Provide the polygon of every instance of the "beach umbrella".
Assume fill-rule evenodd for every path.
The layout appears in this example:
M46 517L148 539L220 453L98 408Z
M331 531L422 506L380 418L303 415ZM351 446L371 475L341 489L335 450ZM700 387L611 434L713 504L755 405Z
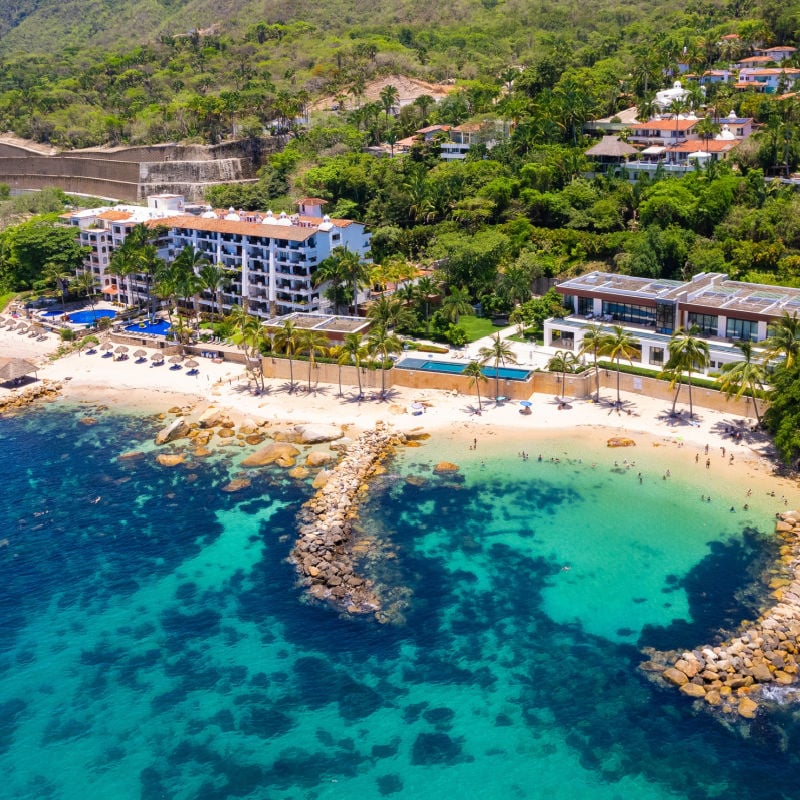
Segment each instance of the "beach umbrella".
M5 382L19 379L29 374L37 372L37 367L30 362L19 358L0 358L0 382Z
M164 360L164 356L160 352L152 354L150 358L150 360L156 362L160 362Z
M182 359L182 356L178 355L174 355L169 359L169 363L173 364L177 364L181 363Z
M186 361L185 366L191 369L195 369L199 366L198 362L192 359Z
M133 354L134 358L138 360L145 360L147 357L147 352L142 349L137 349Z
M121 345L116 348L114 352L120 354L128 353L129 349L127 346Z
M113 344L109 343L111 342L105 341L107 342L104 342L100 345L100 349L104 351L108 351L113 349Z

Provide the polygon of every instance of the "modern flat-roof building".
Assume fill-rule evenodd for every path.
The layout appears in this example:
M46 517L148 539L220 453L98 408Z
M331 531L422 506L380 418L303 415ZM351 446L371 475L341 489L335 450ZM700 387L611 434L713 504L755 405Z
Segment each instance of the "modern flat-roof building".
M550 319L545 322L545 345L579 349L588 325L596 323L610 327L613 323L627 328L641 341L641 364L660 368L666 360L665 352L670 336L677 328L696 326L711 347L711 369L740 358L735 343L746 340L758 343L767 338L769 322L777 321L784 314L800 314L800 289L732 281L723 273L700 273L687 282L637 277L601 272L593 272L559 283L555 289L563 296L565 305L573 309L573 314L563 319Z
M182 197L165 195L148 198L148 207L124 206L75 212L65 215L69 223L78 227L80 243L93 247L85 265L96 275L104 296L129 304L141 301L148 288L142 275L119 279L108 271L113 251L122 244L134 225L144 223L151 227L164 226L167 232L157 241L159 256L170 262L184 247L190 246L206 257L209 263L221 265L230 272L231 281L222 294L223 310L246 301L250 312L265 319L280 313L326 310L330 303L322 296L325 286L313 286L313 276L318 264L328 257L336 247L344 247L366 260L371 240L362 223L321 215L324 199L304 198L297 203L302 213L294 215L238 211L208 211L198 216L185 214ZM201 309L211 311L217 309L217 298L208 291L200 297Z

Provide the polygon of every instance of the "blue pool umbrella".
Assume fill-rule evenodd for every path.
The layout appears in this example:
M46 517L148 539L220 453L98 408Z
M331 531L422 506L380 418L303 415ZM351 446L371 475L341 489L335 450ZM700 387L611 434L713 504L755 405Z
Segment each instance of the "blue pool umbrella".
M532 402L525 400L521 401L520 400L520 405L524 407L530 407L532 406Z

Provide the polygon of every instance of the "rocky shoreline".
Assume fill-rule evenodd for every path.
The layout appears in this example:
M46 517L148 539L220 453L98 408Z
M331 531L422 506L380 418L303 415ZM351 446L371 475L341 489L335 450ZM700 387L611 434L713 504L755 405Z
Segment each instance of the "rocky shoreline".
M350 614L374 614L378 621L387 622L388 618L382 611L381 601L372 581L356 574L353 553L353 523L358 514L357 498L367 491L367 481L381 470L380 462L393 452L395 446L404 443L405 437L380 424L376 428L361 435L347 450L346 456L329 472L325 483L310 500L305 503L298 515L299 535L291 555L291 559L311 597L325 601Z
M737 714L743 719L752 719L758 712L764 689L768 687L789 687L797 681L800 670L800 510L777 514L775 533L782 543L775 577L770 582L773 597L778 601L753 623L744 623L741 633L718 645L705 645L680 654L651 651L649 659L639 667L659 682L679 689L683 694L727 715Z
M56 399L61 393L63 388L61 383L44 380L42 382L35 385L18 393L13 394L0 400L0 414L12 413L28 406L39 400L43 400L50 402Z

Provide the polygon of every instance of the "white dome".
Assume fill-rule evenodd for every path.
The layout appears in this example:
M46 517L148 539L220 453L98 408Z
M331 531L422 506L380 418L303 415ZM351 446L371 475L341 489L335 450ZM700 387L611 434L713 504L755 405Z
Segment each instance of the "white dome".
M326 214L326 215L323 216L323 223L330 223L331 221L330 216Z
M731 111L728 116L728 119L732 120L736 120L738 118L736 114L735 110L731 110Z
M729 126L726 123L722 128L721 132L715 137L715 140L724 141L728 141L733 140L736 138L731 131Z
M230 221L241 221L239 215L234 212L229 212L224 218L225 220Z
M283 211L281 211L279 217L281 219L285 219L287 216L285 212Z
M204 212L201 216L201 218L210 219L216 219L217 215L216 214L213 210L211 210Z

